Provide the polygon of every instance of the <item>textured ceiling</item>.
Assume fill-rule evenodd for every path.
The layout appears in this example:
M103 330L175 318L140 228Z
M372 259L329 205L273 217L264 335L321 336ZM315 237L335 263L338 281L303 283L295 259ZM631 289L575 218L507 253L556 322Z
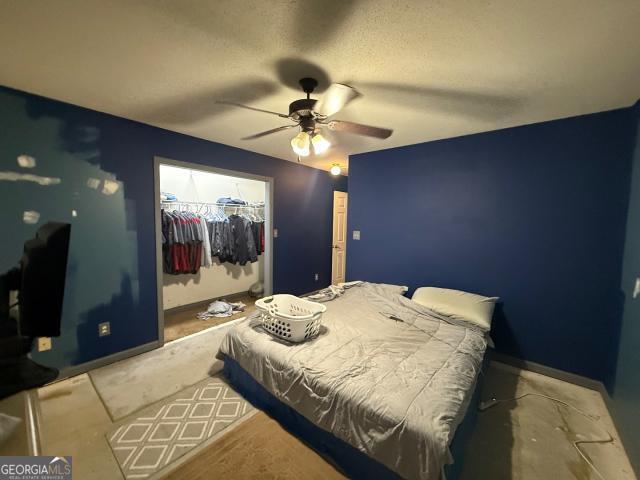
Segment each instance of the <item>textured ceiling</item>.
M640 97L640 0L443 0L439 1L343 0L270 1L154 0L36 0L20 1L0 0L0 84L203 138L286 159L297 161L289 145L292 131L244 142L241 137L288 123L277 117L215 104L215 99L242 102L264 109L287 112L288 103L303 96L296 86L301 76L316 76L323 88L332 81L352 84L364 94L334 117L395 129L388 140L369 139L344 133L330 132L336 147L321 157L303 159L310 165L327 169L334 161L346 165L346 155L627 106Z

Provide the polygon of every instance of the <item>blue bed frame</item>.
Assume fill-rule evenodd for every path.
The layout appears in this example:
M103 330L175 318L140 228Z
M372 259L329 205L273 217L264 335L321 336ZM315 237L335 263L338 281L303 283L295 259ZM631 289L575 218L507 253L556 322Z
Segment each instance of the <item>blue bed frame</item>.
M233 359L225 356L223 373L235 389L256 407L264 411L279 422L282 426L302 440L335 465L351 479L396 479L401 478L385 466L339 438L317 426L287 405L280 401L262 386ZM481 390L482 374L480 374L470 405L462 422L458 427L450 448L455 463L445 467L446 480L456 480L460 477L464 452L474 430L477 416L477 408Z

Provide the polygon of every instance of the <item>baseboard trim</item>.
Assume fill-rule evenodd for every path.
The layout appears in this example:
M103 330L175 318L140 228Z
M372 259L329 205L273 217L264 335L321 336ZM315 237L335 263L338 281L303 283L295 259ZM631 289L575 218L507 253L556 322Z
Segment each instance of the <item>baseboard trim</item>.
M604 385L600 381L569 372L564 371L526 360L521 359L493 351L491 351L490 358L495 361L506 364L519 369L541 374L553 378L580 386L603 393L602 391L606 392Z
M162 346L162 344L158 341L154 341L136 347L119 352L84 363L67 367L61 369L58 378L52 383L85 373L100 367L134 356L153 350Z
M164 310L165 315L169 314L176 313L196 307L207 307L211 303L217 300L223 300L233 301L239 299L248 295L248 292L239 292L225 295L184 305L174 307Z
M137 355L141 354L154 349L164 346L160 341L154 341L133 348L94 360L80 364L62 368L58 377L53 383L78 375L89 372L91 370ZM197 305L207 305L217 299L212 299L195 303L188 305L176 307L164 311L165 314L187 309ZM248 293L240 291L239 293L231 294L220 297L218 299L224 298L231 301ZM315 293L320 290L317 290L304 295L309 295Z
M165 343L163 347L173 346L178 343L191 338L204 334L209 333L212 331L228 327L234 324L239 323L247 319L247 316L244 316L216 325L210 327L188 335L181 337L175 339Z

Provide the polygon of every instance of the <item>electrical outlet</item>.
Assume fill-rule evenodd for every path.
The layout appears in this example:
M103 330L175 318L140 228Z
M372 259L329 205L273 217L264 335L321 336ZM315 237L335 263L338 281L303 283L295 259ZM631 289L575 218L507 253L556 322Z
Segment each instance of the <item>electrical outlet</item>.
M354 230L353 233L353 240L360 240L360 231L358 230Z
M314 278L315 281L317 282L319 279L319 274L317 273L315 273Z
M51 337L39 337L38 340L37 347L39 352L50 350L52 347Z
M110 335L110 322L103 322L98 325L98 329L99 337L107 336Z

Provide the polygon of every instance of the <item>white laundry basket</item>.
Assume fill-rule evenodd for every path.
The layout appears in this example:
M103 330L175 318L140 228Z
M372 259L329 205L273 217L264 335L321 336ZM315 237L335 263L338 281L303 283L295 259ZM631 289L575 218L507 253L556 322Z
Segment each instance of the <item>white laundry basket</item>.
M320 329L321 317L327 306L287 294L277 294L256 301L255 305L260 312L263 328L273 335L291 342L302 342L318 335Z

